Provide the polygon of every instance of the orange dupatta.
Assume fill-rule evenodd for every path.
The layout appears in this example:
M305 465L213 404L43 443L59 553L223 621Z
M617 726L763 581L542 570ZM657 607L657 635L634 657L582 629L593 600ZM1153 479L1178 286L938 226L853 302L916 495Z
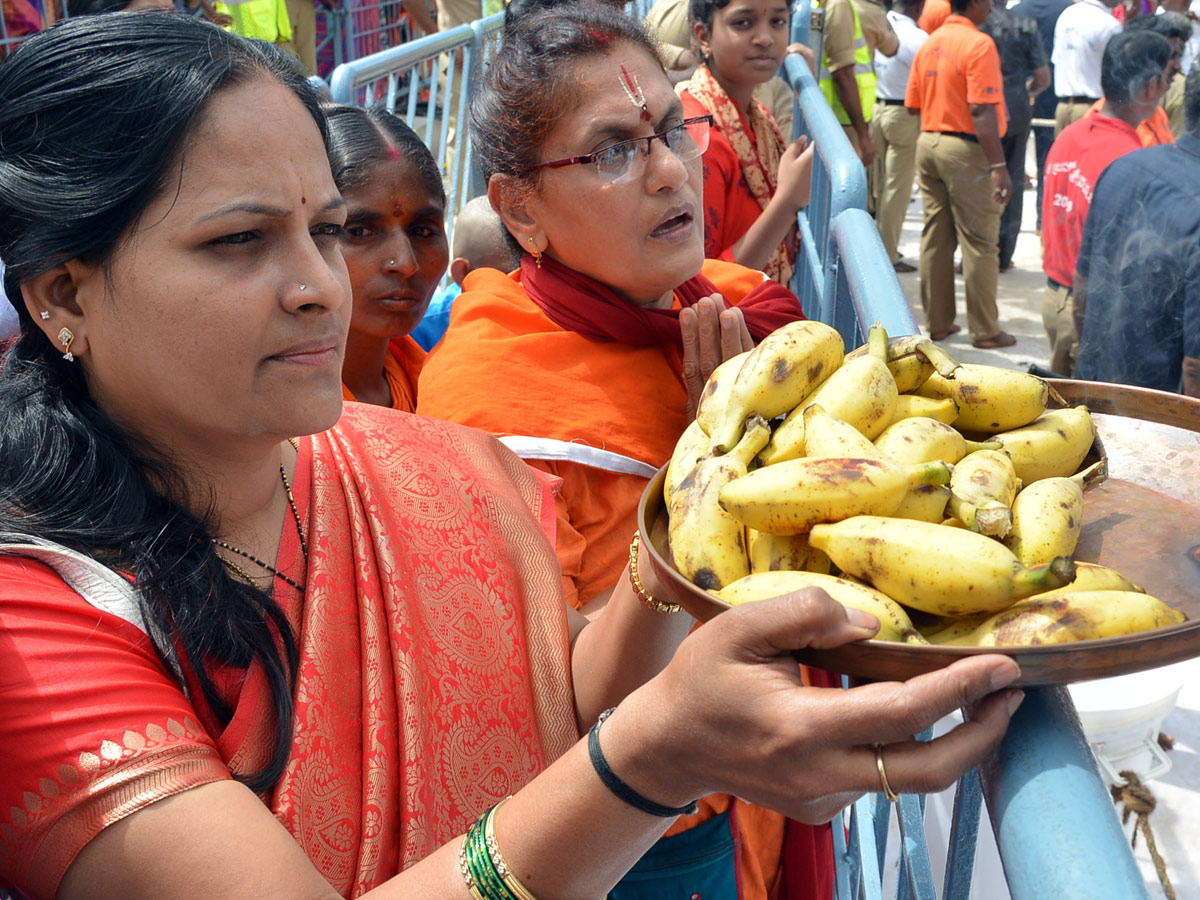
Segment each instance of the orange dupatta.
M409 334L390 340L384 366L384 376L387 382L392 399L391 408L405 412L415 412L418 379L426 357L426 353ZM350 389L343 383L342 388L344 400L355 401L356 399Z
M692 75L685 88L714 118L715 125L724 135L736 154L746 183L761 208L765 209L776 190L779 164L785 145L781 134L769 110L758 99L752 99L745 116L712 74L706 64L701 64ZM785 240L775 249L763 270L769 277L785 285L790 281L793 269Z
M309 557L305 600L297 627L301 657L297 679L291 758L268 803L321 873L345 897L357 896L428 855L467 828L486 808L523 786L578 739L569 674L569 651L565 609L554 549L544 529L553 527L554 507L547 481L490 437L470 429L351 402L336 427L301 444L300 473L311 451L311 486L305 516ZM241 747L221 747L227 759L257 763L263 747L258 723L270 719L270 705L258 679L250 678L223 744L240 740Z

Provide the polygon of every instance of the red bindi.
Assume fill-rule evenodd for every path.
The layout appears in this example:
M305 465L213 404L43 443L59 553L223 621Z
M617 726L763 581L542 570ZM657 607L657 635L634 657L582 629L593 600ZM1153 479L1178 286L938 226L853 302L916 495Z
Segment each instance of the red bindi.
M306 203L306 197L302 196L301 201L302 205L305 205Z
M397 160L401 157L397 149L393 147L389 147L388 150L392 158Z
M402 204L397 203L393 209L393 215L396 217L400 217L403 213L403 208Z

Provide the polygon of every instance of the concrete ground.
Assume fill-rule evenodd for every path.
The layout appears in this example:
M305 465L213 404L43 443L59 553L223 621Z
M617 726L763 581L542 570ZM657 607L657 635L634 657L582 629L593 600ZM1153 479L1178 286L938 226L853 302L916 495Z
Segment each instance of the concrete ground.
M1200 898L1200 659L1156 672L1183 682L1174 707L1161 722L1160 731L1174 739L1174 747L1165 753L1170 770L1145 782L1158 804L1147 820L1178 899ZM1040 240L1034 230L1036 219L1036 190L1025 192L1023 227L1014 256L1015 267L999 275L998 303L1002 328L1018 338L1013 347L997 350L974 349L965 333L966 316L961 275L956 277L958 321L964 330L941 343L958 361L984 363L1025 370L1031 362L1046 367L1050 350L1040 316L1046 278L1041 268ZM913 192L899 247L906 261L917 264L922 216L919 195ZM1155 677L1136 675L1092 684L1102 693L1109 691L1114 697L1123 691L1137 697L1153 697ZM1168 897L1161 885L1143 835L1139 834L1134 852L1151 900ZM924 327L916 272L898 276L918 325ZM980 878L971 896L977 900L1005 900L1009 892L993 880ZM1116 766L1146 772L1163 768L1147 753ZM1096 701L1096 690L1089 689L1088 695L1076 695L1078 708L1104 707L1104 700ZM1085 729L1095 749L1098 732L1088 725L1089 715L1084 712ZM1124 830L1131 837L1136 821L1132 815ZM1079 898L1079 900L1124 900L1124 898Z

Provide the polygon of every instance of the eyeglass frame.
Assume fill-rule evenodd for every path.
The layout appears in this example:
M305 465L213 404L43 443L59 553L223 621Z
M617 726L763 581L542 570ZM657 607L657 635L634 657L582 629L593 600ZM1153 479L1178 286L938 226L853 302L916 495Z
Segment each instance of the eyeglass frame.
M573 165L588 164L596 164L598 155L623 145L635 145L645 141L646 149L642 156L648 158L654 139L661 140L670 152L675 153L667 143L666 134L705 121L711 130L714 126L714 117L711 113L684 119L676 125L651 135L620 141L592 153L535 164L527 169L527 173L540 168L560 168Z

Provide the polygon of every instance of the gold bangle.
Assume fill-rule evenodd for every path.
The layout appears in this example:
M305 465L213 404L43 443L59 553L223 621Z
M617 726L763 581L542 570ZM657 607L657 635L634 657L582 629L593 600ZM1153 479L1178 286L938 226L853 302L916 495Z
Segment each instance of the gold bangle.
M503 800L490 810L485 819L484 826L485 843L495 869L504 885L517 900L537 900L520 881L505 860L499 847L494 828L495 815L511 796Z
M678 604L657 599L647 591L639 576L637 559L640 542L640 532L635 532L630 545L629 571L630 575L630 580L637 596L646 607L658 613L671 614L681 611L682 607Z

